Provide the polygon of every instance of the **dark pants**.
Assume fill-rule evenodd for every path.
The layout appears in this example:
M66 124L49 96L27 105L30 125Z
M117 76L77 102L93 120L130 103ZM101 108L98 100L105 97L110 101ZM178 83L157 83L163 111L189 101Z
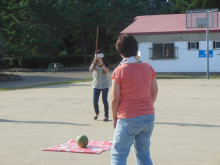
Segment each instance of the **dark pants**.
M108 117L109 116L109 112L108 99L107 100L109 88L101 89L93 88L93 103L96 115L97 114L99 114L99 107L98 103L99 101L99 97L102 90L102 99L104 106L105 113L105 117Z

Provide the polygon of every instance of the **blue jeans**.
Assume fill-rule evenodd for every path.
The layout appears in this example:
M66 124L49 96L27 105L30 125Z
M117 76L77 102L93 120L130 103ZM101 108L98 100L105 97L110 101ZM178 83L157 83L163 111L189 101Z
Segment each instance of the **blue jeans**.
M154 126L154 117L155 119L154 113L153 115L149 115L139 116L134 118L118 119L114 135L113 144L111 152L111 165L126 165L127 158L130 150L131 145L133 144L134 150L136 157L136 164L139 165L153 165L152 161L150 157L150 137L151 137Z
M93 103L96 115L97 114L99 114L99 105L98 105L100 93L102 92L102 99L104 106L105 113L105 117L108 117L109 115L109 111L108 98L108 94L109 88L101 89L93 88Z

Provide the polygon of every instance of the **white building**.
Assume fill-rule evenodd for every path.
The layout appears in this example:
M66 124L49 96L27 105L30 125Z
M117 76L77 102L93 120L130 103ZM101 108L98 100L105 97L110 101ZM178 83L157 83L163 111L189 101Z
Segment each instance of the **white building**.
M134 22L122 31L121 34L130 34L134 35L138 42L139 46L139 50L142 60L146 61L152 65L157 72L203 72L203 73L207 71L207 58L205 53L207 49L206 34L206 28L186 29L186 14L171 14L169 15L157 15L139 16L134 19ZM216 28L210 28L209 33L209 48L210 52L209 65L209 72L215 72L220 73L220 27ZM218 24L220 25L219 19Z

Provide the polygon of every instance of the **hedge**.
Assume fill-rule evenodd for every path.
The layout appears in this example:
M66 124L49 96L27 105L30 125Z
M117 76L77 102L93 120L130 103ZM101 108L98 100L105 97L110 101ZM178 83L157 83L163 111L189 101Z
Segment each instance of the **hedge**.
M17 58L5 58L1 60L0 63L0 67L3 68L12 68L19 67L19 62Z
M84 63L84 56L80 55L77 55L73 56L58 56L57 58L57 62L58 62L64 65L65 66L70 66L82 64Z
M26 56L28 57L24 57L20 59L20 67L27 68L47 68L49 64L57 60L55 59L57 58L46 56Z
M35 68L46 68L48 67L50 63L60 63L65 67L75 66L84 64L84 56L82 55L73 55L69 56L60 56L56 57L46 56L26 56L19 58L5 58L1 60L0 61L0 67L1 69L16 68L28 68L26 69ZM115 54L105 54L105 59L111 64L120 63L118 62L122 59L121 58L119 55ZM93 59L94 59L94 55L87 55L87 64L90 64Z

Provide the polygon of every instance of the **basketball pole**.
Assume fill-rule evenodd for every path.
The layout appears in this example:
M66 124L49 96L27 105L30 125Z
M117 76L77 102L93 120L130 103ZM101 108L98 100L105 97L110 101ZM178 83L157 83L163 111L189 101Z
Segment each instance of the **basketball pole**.
M209 10L207 10L207 25L206 34L207 48L207 54L206 52L207 56L207 79L209 79Z

